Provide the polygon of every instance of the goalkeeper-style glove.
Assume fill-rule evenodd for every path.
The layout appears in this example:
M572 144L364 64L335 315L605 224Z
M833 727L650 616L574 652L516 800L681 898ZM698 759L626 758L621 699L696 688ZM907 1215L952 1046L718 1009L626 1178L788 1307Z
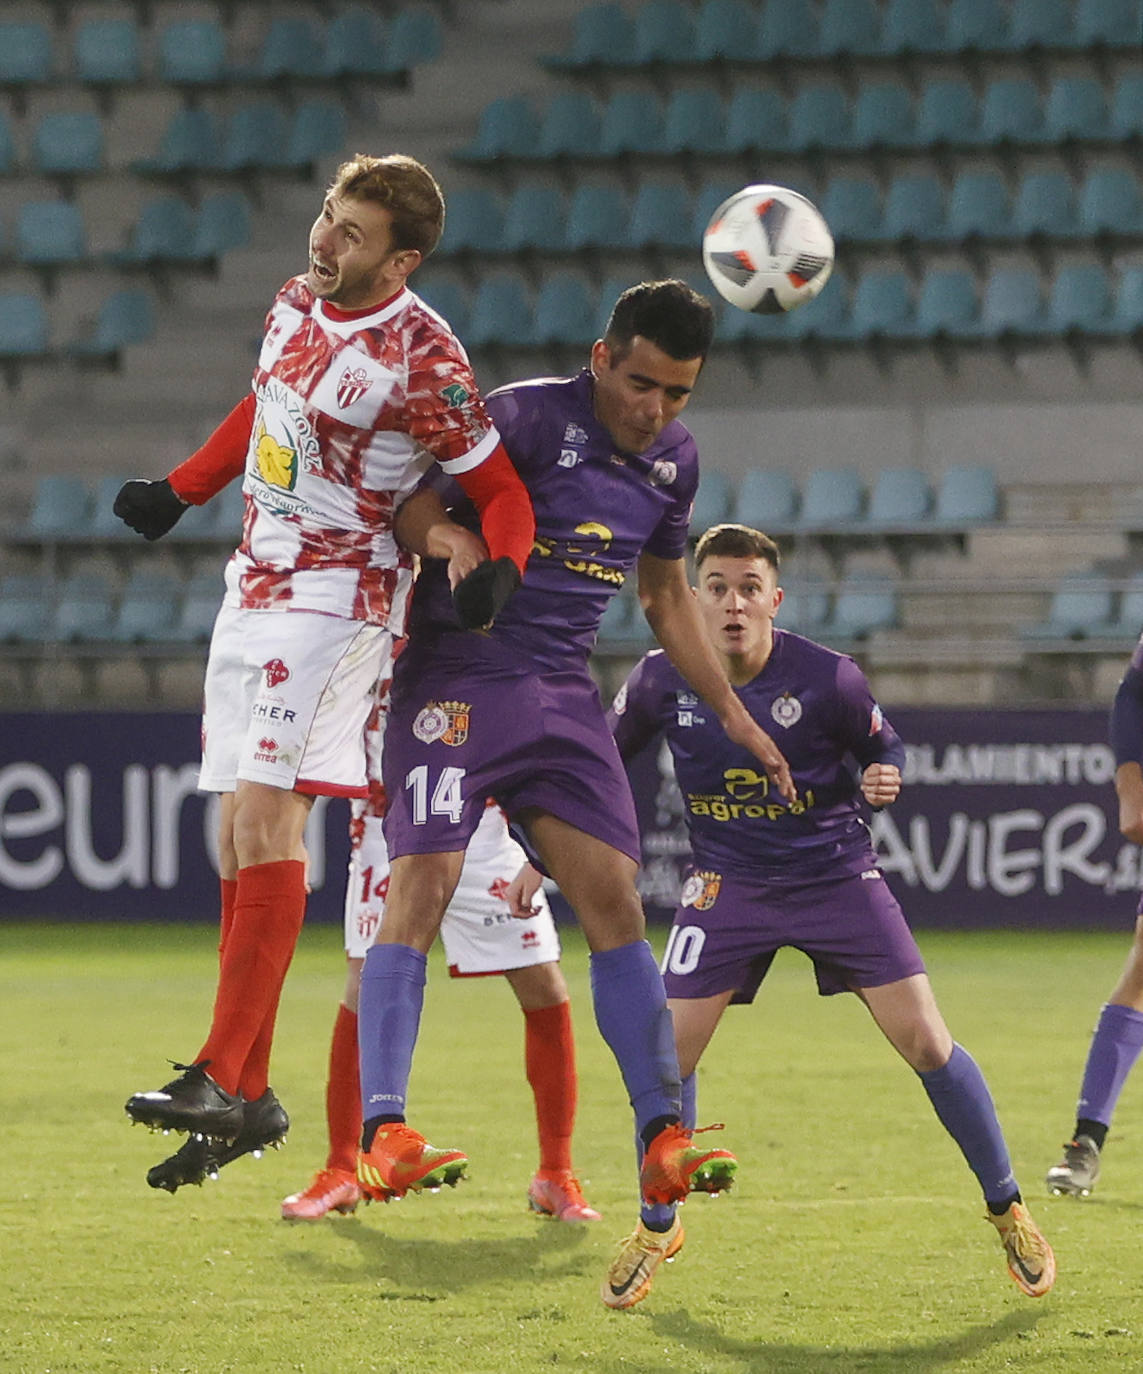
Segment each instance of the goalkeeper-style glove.
M113 504L113 513L149 541L155 541L170 531L188 507L175 493L168 480L164 478L159 480L134 479L126 482L120 489Z
M497 559L482 562L459 582L452 592L454 606L461 624L466 629L485 629L490 627L499 612L520 583L521 575L511 558L503 556Z

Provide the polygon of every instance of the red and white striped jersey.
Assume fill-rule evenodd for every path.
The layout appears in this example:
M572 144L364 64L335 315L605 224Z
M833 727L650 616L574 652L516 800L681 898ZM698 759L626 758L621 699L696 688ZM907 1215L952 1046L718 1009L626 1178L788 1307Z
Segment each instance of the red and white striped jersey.
M284 285L272 305L252 383L256 404L243 482L246 508L242 540L227 570L227 599L245 608L315 611L384 625L401 635L412 576L412 558L395 545L393 515L434 459L454 476L478 465L498 444L499 436L487 415L465 351L444 321L407 288L366 314L345 315L316 300L302 276Z

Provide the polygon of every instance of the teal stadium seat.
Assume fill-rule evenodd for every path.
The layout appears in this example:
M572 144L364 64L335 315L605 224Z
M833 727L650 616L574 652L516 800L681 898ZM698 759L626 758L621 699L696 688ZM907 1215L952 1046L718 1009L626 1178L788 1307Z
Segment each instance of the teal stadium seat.
M73 52L74 73L79 82L95 87L111 87L138 84L142 75L139 30L133 18L93 18L81 22L75 33Z
M662 133L659 142L659 150L670 157L688 154L699 156L717 156L723 152L725 145L725 108L719 92L709 86L680 88L671 94L664 110Z
M187 584L173 621L169 637L175 642L204 644L209 642L224 593L223 578L217 570L206 573L199 572L192 575Z
M1040 275L1033 269L1021 267L997 267L991 272L984 285L978 328L978 337L986 341L995 341L1011 337L1031 337L1043 333L1046 325Z
M821 198L820 208L838 245L875 241L881 238L883 215L880 189L872 177L853 174L840 174L830 179Z
M901 245L914 242L923 244L943 239L946 216L945 195L943 187L935 172L900 172L890 183L885 199L881 230L881 239Z
M799 154L849 151L854 145L852 130L852 101L844 88L836 82L814 81L799 88L790 103L786 140L780 151Z
M692 243L701 243L702 235L714 214L721 205L741 188L741 183L738 179L714 178L701 183L694 197L691 224Z
M786 102L780 93L775 89L739 85L734 88L726 104L723 137L723 150L727 155L736 156L771 149L780 149L786 147L789 137Z
M611 183L592 181L579 182L571 194L565 233L565 245L568 251L574 253L587 250L604 251L623 241L630 218L630 209L626 195Z
M503 158L528 157L538 143L539 123L531 101L523 96L496 97L481 110L475 137L469 144L456 151L453 156L463 162L484 163Z
M463 341L467 338L467 326L469 313L468 293L465 287L456 281L440 277L430 277L424 282L419 281L420 275L419 271L413 285L417 295L449 324L455 334Z
M488 187L461 187L449 195L443 235L435 253L438 258L466 254L490 254L500 251L504 227L504 215L497 193Z
M270 83L293 78L308 78L312 75L316 55L322 51L323 43L314 24L306 18L299 16L278 16L271 20L262 38L253 65L249 70L236 74L242 82Z
M835 267L828 282L816 298L786 315L773 317L780 323L784 336L793 342L800 341L812 344L833 339L845 339L849 314L851 290L849 281L843 270Z
M595 325L596 294L581 275L568 271L558 271L542 278L536 293L532 322L531 341L537 347L555 346L580 349L589 347L597 336Z
M1143 265L1130 264L1121 268L1115 290L1114 331L1126 336L1138 336L1143 328Z
M1053 51L1062 51L1071 48L1073 44L1071 0L1013 0L1007 37L1005 46L1010 50L1025 52L1038 49Z
M620 89L613 93L602 113L598 154L606 159L626 155L655 154L660 149L663 131L663 112L660 100L649 92L630 89Z
M903 270L894 268L868 270L859 278L854 292L847 324L846 336L855 343L867 343L876 340L908 338L912 336L914 307L910 280Z
M630 65L640 67L677 63L681 57L693 52L695 43L695 11L681 0L645 0L635 13L633 43Z
M756 60L765 63L781 58L797 60L813 58L818 55L818 12L813 0L763 0L760 10L754 48Z
M1053 593L1047 619L1040 623L1021 626L1021 636L1027 640L1082 639L1101 632L1113 621L1113 591L1109 578L1096 572L1076 572L1060 578Z
M34 643L42 640L51 614L51 586L47 577L38 573L9 573L0 578L0 642L14 644Z
M1080 49L1089 51L1101 48L1138 50L1143 22L1143 7L1138 0L1076 0L1074 23L1074 41Z
M588 92L580 90L559 91L549 102L542 115L537 143L527 155L544 162L570 158L591 158L597 155L600 143L602 119L598 104Z
M576 13L571 41L564 51L542 57L542 64L554 70L581 70L613 64L630 65L634 52L634 22L618 3L603 3L585 6Z
M710 527L728 521L731 517L733 498L733 488L728 478L722 472L708 467L702 470L694 502L690 524L692 534L697 536Z
M1109 137L1112 141L1122 143L1137 143L1143 139L1143 70L1129 70L1122 73L1116 82L1112 91L1109 113L1108 128Z
M818 32L818 52L822 57L833 58L842 56L865 57L876 55L880 49L880 15L874 0L823 0Z
M597 638L599 642L605 645L629 642L633 636L632 624L634 607L631 598L621 590L610 598L604 609L599 625Z
M915 111L912 93L902 81L886 79L863 83L858 92L853 115L853 143L856 148L872 151L896 151L912 148L915 144Z
M689 55L690 59L700 64L716 63L722 61L747 62L754 59L757 24L757 11L743 0L703 0L699 8L696 22L694 47Z
M157 72L160 82L174 86L197 87L217 86L226 82L228 75L225 33L219 23L212 19L177 20L165 26L159 34Z
M1065 240L1077 237L1080 232L1074 183L1067 172L1057 169L1027 171L1017 187L1012 213L1012 231L1016 237L1026 240L1041 238L1052 240Z
M92 174L103 170L105 158L105 142L102 122L98 115L90 111L74 112L59 111L46 114L39 120L32 137L32 169L48 176Z
M1009 16L1004 0L950 0L946 22L946 34L950 51L955 53L994 52L1005 47L1009 31Z
M751 468L738 484L734 507L734 518L737 522L772 534L791 528L795 521L798 507L798 492L796 484L788 472L776 469Z
M81 529L85 538L101 541L127 542L140 537L114 514L114 501L129 474L106 474L97 480L86 521Z
M928 79L923 82L917 102L915 140L918 147L935 150L973 146L978 141L979 109L973 87L967 79L957 77Z
M1099 143L1108 140L1110 132L1109 114L1104 84L1097 79L1089 76L1061 76L1052 82L1044 104L1044 116L1041 137L1044 142L1053 146L1073 142Z
M142 175L168 176L207 171L218 165L221 152L221 143L218 124L213 114L204 108L181 106L172 116L164 130L155 157L138 160L131 169Z
M1035 83L1030 77L1001 77L988 82L981 101L978 136L980 144L992 147L1034 144L1042 140L1043 122L1043 111L1039 92Z
M55 62L51 32L45 24L35 21L23 22L0 22L0 86L17 88L47 84L52 80Z
M531 343L532 300L530 291L523 276L518 272L496 271L481 278L473 299L465 343L472 348L528 348Z
M978 329L979 301L974 278L968 270L961 268L928 267L921 281L914 320L914 335L918 340L927 341L974 337Z
M79 264L88 256L86 230L81 210L76 203L60 200L26 202L21 206L17 216L14 243L14 256L17 262L31 267L58 267Z
M177 617L180 598L180 583L171 574L147 569L139 569L132 573L124 589L111 625L110 636L116 642L126 644L157 643L170 640Z
M639 186L632 202L630 221L623 242L625 246L641 251L650 249L683 251L693 248L691 200L682 181L645 180Z
M832 638L861 640L876 631L895 627L899 622L898 596L896 583L880 574L854 572L847 577L838 585L832 615L823 632L828 642Z
M888 0L882 19L879 49L886 56L900 58L941 55L949 51L949 43L946 31L946 8L935 0Z
M811 470L803 484L801 508L796 528L803 530L835 530L857 525L863 518L865 498L864 483L853 468L816 468Z
M1046 310L1047 332L1063 336L1078 334L1088 336L1105 336L1114 332L1114 300L1108 274L1101 265L1094 263L1065 263L1058 268L1050 286Z
M1120 166L1098 165L1091 168L1080 189L1078 215L1081 232L1091 237L1134 238L1143 234L1143 199L1135 172Z
M60 643L105 643L113 639L115 603L109 581L100 573L78 572L70 575L60 583L56 604L50 623L49 638Z
M187 263L193 260L195 232L195 214L188 202L173 193L149 198L143 205L126 248L109 255L109 260L116 266L138 266Z
M1002 240L1012 237L1012 221L1010 199L1006 179L997 171L968 168L958 174L950 191L943 238L950 242L964 242L971 239Z
M1120 594L1115 624L1112 628L1114 632L1126 639L1137 638L1143 628L1143 572L1135 571L1128 579Z
M553 185L522 182L513 191L505 207L502 239L504 251L511 254L534 253L548 254L562 252L565 246L568 211L567 199L562 190Z
M16 147L12 131L12 126L6 111L0 108L0 176L7 176L15 171L17 159L16 154Z
M226 253L249 244L252 236L251 209L246 195L242 191L214 192L202 201L195 222L190 252L193 261L214 266Z
M124 288L113 292L103 301L92 331L74 341L70 350L78 357L96 360L115 361L125 347L145 342L153 336L156 328L156 318L153 300L149 292L139 288Z
M382 17L367 9L359 7L341 11L331 17L326 27L321 57L312 74L319 79L328 81L340 78L378 78L389 74Z
M38 479L27 527L27 533L38 539L47 540L73 539L85 535L90 525L92 506L92 494L85 480L77 474L47 474Z
M289 124L283 109L271 98L244 102L233 110L225 128L217 170L226 173L240 173L282 169L287 166L286 155L289 144Z
M937 486L933 517L934 524L948 528L962 528L968 526L995 522L1000 516L1000 496L996 472L990 467L982 465L953 465L946 470Z
M319 160L340 154L344 151L348 135L348 122L345 106L338 100L314 98L300 103L293 116L285 160L288 166L306 174L311 173Z
M831 596L828 588L821 580L794 575L787 579L784 575L779 579L784 591L784 598L780 606L776 622L779 628L817 639L829 623L831 606Z
M435 9L428 6L406 4L396 12L389 22L386 45L387 69L394 75L411 71L417 67L437 61L443 49L443 36L440 19Z
M927 475L917 467L907 467L880 469L870 492L866 523L871 529L877 529L924 526L928 521L932 509L933 495Z

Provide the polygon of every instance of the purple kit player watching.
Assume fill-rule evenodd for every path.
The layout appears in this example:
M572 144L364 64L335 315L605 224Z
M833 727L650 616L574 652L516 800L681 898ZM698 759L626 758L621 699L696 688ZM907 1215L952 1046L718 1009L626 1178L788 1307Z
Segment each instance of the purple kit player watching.
M491 795L520 827L574 910L588 938L597 1024L619 1063L646 1153L640 1178L644 1197L662 1204L727 1186L735 1165L727 1150L698 1149L680 1122L680 1083L662 979L644 935L644 919L635 884L640 848L633 799L587 664L604 606L635 566L646 618L688 682L752 759L760 759L776 791L793 797L788 769L773 742L742 707L704 636L686 579L684 553L698 470L694 439L677 419L696 382L713 333L711 305L681 281L638 284L622 294L585 370L573 378L530 380L491 394L490 412L537 511L537 537L521 584L487 633L463 632L449 603L443 563L425 562L415 600L409 645L396 664L384 758L391 877L381 929L364 962L359 1013L364 1131L357 1176L364 1192L377 1200L459 1179L468 1164L462 1151L435 1149L405 1123L406 1091L422 1007L426 957L456 884L466 846Z
M1046 1181L1051 1193L1088 1196L1099 1176L1101 1154L1120 1092L1143 1047L1143 899L1139 905L1132 947L1121 975L1101 1013L1088 1054L1079 1097L1073 1138L1064 1146L1064 1158L1049 1170ZM1143 845L1143 641L1142 637L1119 684L1110 715L1110 739L1117 765L1115 785L1118 798L1120 831L1130 842Z
M813 960L820 994L857 992L890 1042L919 1076L940 1120L956 1142L983 1188L988 1218L998 1230L1013 1279L1029 1297L1047 1293L1055 1279L1055 1257L1022 1203L987 1085L972 1057L951 1039L934 999L919 951L879 868L858 803L885 806L898 796L904 749L853 660L773 625L781 599L778 547L766 535L741 525L719 525L706 532L696 545L697 601L707 634L747 710L758 720L777 727L799 793L796 802L782 801L745 752L727 737L662 653L651 652L640 661L617 696L609 718L623 757L630 757L659 734L666 736L680 786L693 857L665 953L664 972L683 1078L684 1126L695 1122L695 1067L728 1004L751 1002L779 947L796 946ZM672 1207L648 1207L632 1250L641 1247L640 1281L610 1303L628 1307L647 1293L658 1264L681 1248L683 1233ZM858 784L848 763L851 756L862 770Z

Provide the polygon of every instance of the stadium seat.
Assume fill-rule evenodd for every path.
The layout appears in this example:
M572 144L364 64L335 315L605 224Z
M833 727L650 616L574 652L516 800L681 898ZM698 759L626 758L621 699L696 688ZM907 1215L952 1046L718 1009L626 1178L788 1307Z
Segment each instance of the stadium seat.
M1136 237L1143 233L1143 199L1135 173L1121 166L1095 166L1089 172L1080 189L1078 208L1079 225L1083 234L1095 236Z
M632 89L618 89L609 99L602 114L598 155L609 158L629 154L654 154L660 149L663 131L663 113L661 103L657 97L646 92Z
M557 160L563 158L590 158L598 155L601 131L601 115L597 103L589 93L579 90L559 91L546 106L541 120L538 138L534 147L526 155L544 161Z
M714 525L727 521L731 516L733 493L730 481L722 472L709 467L702 470L691 516L690 527L693 535L697 535Z
M684 184L678 181L646 180L640 184L632 203L630 221L622 243L635 250L658 249L674 249L682 251L693 247L691 202Z
M532 320L531 343L540 347L551 345L582 349L591 345L597 336L596 325L596 295L581 275L566 271L557 271L543 278L537 290Z
M1005 180L998 171L969 169L958 174L950 192L944 230L946 240L954 242L975 238L990 240L1010 238L1012 234L1012 222L1008 188Z
M881 237L883 217L880 190L872 177L844 174L832 177L825 189L820 202L820 208L837 243L875 241Z
M187 202L177 195L162 195L150 199L143 204L126 248L108 255L113 264L123 266L188 262L192 260L195 232L195 214Z
M880 30L879 13L875 0L824 0L818 28L818 52L822 57L835 58L841 56L872 56L878 52L880 44Z
M147 341L155 333L156 323L154 304L151 296L145 289L125 288L114 292L103 301L92 331L75 340L70 347L75 356L91 359L115 360L124 347Z
M82 22L76 30L73 51L74 73L79 82L98 87L138 84L141 77L140 42L138 27L132 18L93 18Z
M919 289L914 320L914 336L920 340L973 337L976 332L979 313L979 301L973 276L967 269L930 267L925 273Z
M757 61L767 62L777 58L804 59L816 56L818 52L818 12L813 0L762 0L753 50Z
M32 141L32 169L46 175L90 174L102 170L104 163L104 135L102 122L96 113L86 112L56 112L45 114L36 126Z
M1115 624L1112 628L1125 638L1137 637L1143 627L1143 572L1136 570L1128 579L1120 594Z
M716 211L728 199L742 187L739 181L719 178L701 182L694 198L691 223L692 242L697 243L701 241L702 235Z
M233 110L224 133L217 169L222 172L235 173L281 169L286 166L286 155L289 145L289 125L283 109L274 101L265 99L246 102Z
M844 272L835 266L830 278L818 296L785 316L774 317L781 321L784 333L792 340L813 342L833 338L845 338L845 330L849 312L850 286Z
M16 165L16 148L12 130L12 125L6 111L0 107L0 176L10 175L15 169Z
M685 87L675 91L669 98L664 111L660 148L663 153L672 156L683 154L718 156L725 149L725 113L722 98L714 88L704 86L695 88Z
M695 28L695 42L689 59L701 64L723 61L743 62L754 60L757 23L757 12L743 0L703 0L698 11Z
M252 67L246 71L235 74L243 82L271 83L286 78L308 78L312 73L316 54L322 51L323 43L313 23L308 18L293 15L274 17L270 22L263 36Z
M478 163L494 161L500 158L529 156L537 146L539 126L535 111L530 101L524 96L497 97L484 107L479 118L477 132L473 140L452 155L459 160Z
M75 538L85 534L90 524L92 501L92 493L83 477L72 474L47 474L38 479L27 527L28 533L37 538L48 540Z
M730 308L722 311L716 323L715 343L719 345L741 345L750 346L779 344L791 338L788 322L791 316L779 314L762 314Z
M1108 121L1108 132L1111 139L1118 142L1138 141L1143 139L1143 71L1129 70L1121 74L1112 91Z
M950 0L946 23L946 35L950 51L955 53L992 52L1005 47L1008 34L1008 10L1003 0Z
M894 627L899 619L897 588L893 581L881 574L854 572L845 578L837 588L832 615L823 632L828 642L830 636L845 639L863 639L875 631Z
M784 591L784 597L779 610L776 623L779 628L816 638L820 635L829 621L831 597L827 586L819 580L795 575L788 580L784 577L779 579Z
M251 239L251 208L246 196L242 191L214 192L203 200L196 218L190 252L191 258L198 263L214 264L230 250L248 245Z
M1141 13L1139 0L1076 0L1073 35L1076 45L1084 51L1101 48L1137 50L1140 42Z
M1122 268L1115 289L1114 332L1129 336L1138 336L1143 327L1143 265L1131 264Z
M634 15L634 31L630 65L638 67L677 62L679 57L693 52L695 44L695 14L691 7L680 0L645 0Z
M935 0L888 0L883 16L879 44L879 51L889 57L904 57L942 54L949 50L945 26L945 8Z
M483 277L474 295L465 343L474 349L486 347L506 347L527 348L531 342L532 303L528 286L521 274L510 272L493 272Z
M1072 23L1071 0L1013 0L1005 47L1014 51L1027 51L1035 49L1054 50L1067 50L1072 44Z
M940 78L923 81L917 103L915 135L916 146L933 149L963 147L975 144L978 134L979 112L975 94L970 83L962 78Z
M1101 142L1109 137L1109 116L1104 84L1095 78L1086 76L1063 76L1056 79L1049 89L1044 105L1044 118L1040 136L1045 143L1057 145L1069 142Z
M172 175L209 170L218 164L221 148L218 126L214 117L208 110L197 107L182 106L174 114L164 130L155 157L137 161L131 169L143 175Z
M223 84L227 77L226 42L224 31L217 22L206 18L171 22L160 32L159 39L157 75L160 81L177 86L198 87Z
M770 88L736 86L732 92L726 106L723 146L725 154L733 156L786 146L788 135L786 103L780 93Z
M443 235L435 253L441 257L468 253L485 254L500 252L503 236L504 216L497 193L487 187L460 187L449 195Z
M348 121L344 104L337 100L315 98L302 102L294 113L285 160L289 166L308 173L321 159L339 154L345 149L348 132Z
M456 335L463 340L467 340L468 296L465 288L456 282L445 278L429 277L424 283L420 279L422 273L418 272L414 285L417 294L430 307L447 321Z
M897 175L890 184L886 194L880 236L884 241L902 243L913 241L924 243L942 238L946 215L944 190L937 176L929 172L906 172Z
M1043 333L1045 326L1041 280L1036 270L1020 267L998 267L992 271L984 285L977 336L985 340L996 340L1009 336L1031 336Z
M633 60L634 44L634 22L618 3L601 3L584 6L576 14L571 42L564 51L544 56L541 60L544 65L555 70L575 70L615 64L628 64Z
M115 610L114 599L110 585L103 575L86 571L70 574L60 585L57 599L50 625L50 639L62 643L104 643L112 638Z
M81 531L85 538L101 541L119 541L126 542L138 539L138 535L116 516L113 508L116 497L124 482L129 478L130 474L104 474L96 482L87 520Z
M930 514L933 498L927 474L915 467L882 468L878 473L870 493L866 522L870 528L879 528L924 525Z
M13 362L47 356L50 350L50 334L48 318L43 302L39 295L30 292L10 291L0 293L0 359Z
M634 637L633 621L638 608L633 598L621 590L612 596L607 603L601 618L598 631L598 639L603 643L625 643Z
M1113 591L1109 579L1104 575L1092 572L1075 572L1060 579L1053 594L1047 618L1043 623L1020 626L1021 636L1029 640L1060 639L1081 639L1099 631L1113 621Z
M852 142L855 147L871 151L908 149L915 143L915 112L912 94L902 81L882 80L863 84L859 89L854 109Z
M981 101L978 134L980 143L991 146L1034 144L1042 139L1043 113L1039 92L1033 80L1025 77L995 78L986 87Z
M52 36L46 25L37 21L21 22L0 22L0 86L20 87L47 83L52 79L54 64Z
M1070 176L1063 170L1027 171L1018 186L1012 212L1012 231L1019 238L1069 239L1078 236L1080 229L1077 212L1075 188Z
M17 217L14 244L14 256L19 263L35 267L54 267L80 263L87 257L86 231L81 211L75 203L60 200L27 202L21 206Z
M9 573L0 578L0 642L13 643L33 643L42 639L51 614L51 586L47 577L37 573Z
M502 240L504 250L509 253L531 252L550 253L561 251L565 247L568 210L567 199L562 191L553 185L523 183L517 186L510 197L504 210Z
M386 58L390 73L399 74L434 61L442 54L443 36L440 19L436 11L429 6L404 4L394 15L389 24L386 45Z
M813 468L803 482L801 511L797 523L799 529L835 528L854 524L862 519L865 497L864 485L858 473L852 468Z
M954 465L946 470L937 486L933 516L934 524L952 528L992 522L998 519L1000 512L1000 496L995 469L981 465Z
M1114 301L1108 276L1103 267L1094 263L1066 263L1058 268L1050 287L1046 309L1046 329L1053 334L1066 335L1075 332L1086 335L1104 336L1114 332Z
M800 87L791 101L786 138L781 151L797 153L845 151L853 147L851 101L844 89L837 83L817 81Z
M380 15L361 7L342 11L333 15L326 26L322 54L314 75L324 80L333 80L339 77L379 77L389 74L383 27Z
M851 305L848 322L849 335L856 342L867 342L876 339L906 338L911 336L914 307L910 282L906 273L899 269L888 268L866 271L857 282Z
M621 242L626 232L630 217L630 211L626 195L609 182L583 181L576 186L570 198L565 233L565 246L571 253L586 250L605 250Z
M172 575L159 571L140 569L132 573L124 589L110 628L109 637L118 643L129 644L162 642L169 639L178 614L180 585Z
M794 523L797 514L798 494L797 488L789 473L778 469L750 468L738 485L734 503L734 518L737 522L771 533L788 528Z
M169 638L180 643L205 643L209 642L224 593L223 579L218 571L194 573L187 583L184 593L174 617ZM234 483L235 487L240 491L240 484Z

